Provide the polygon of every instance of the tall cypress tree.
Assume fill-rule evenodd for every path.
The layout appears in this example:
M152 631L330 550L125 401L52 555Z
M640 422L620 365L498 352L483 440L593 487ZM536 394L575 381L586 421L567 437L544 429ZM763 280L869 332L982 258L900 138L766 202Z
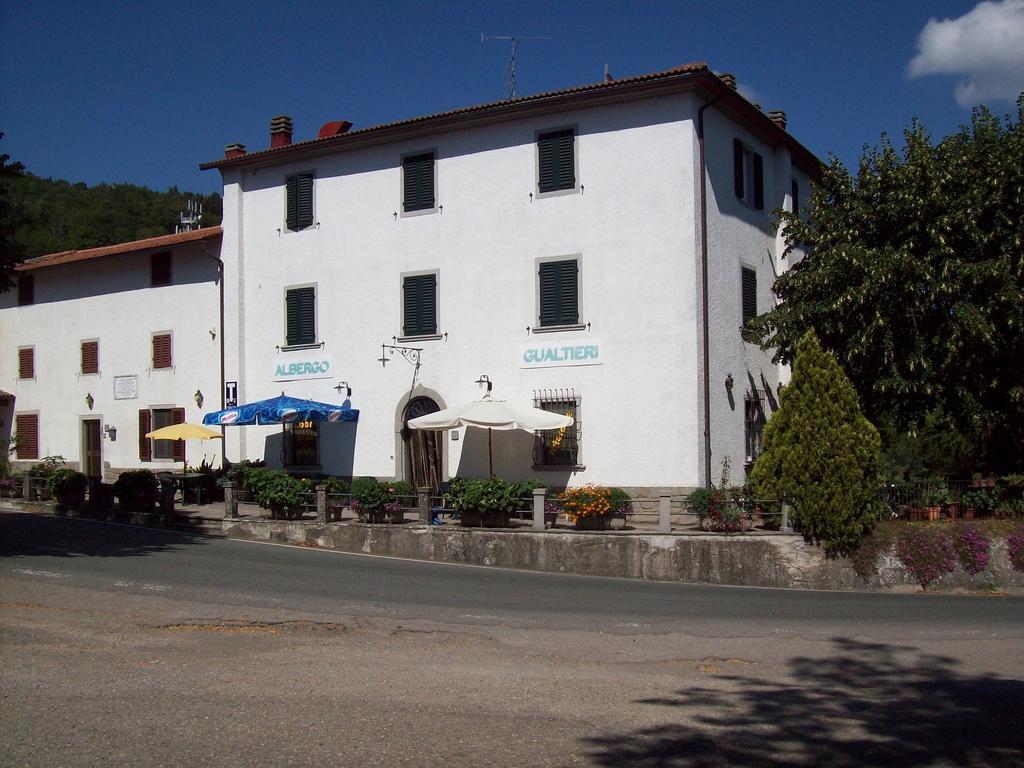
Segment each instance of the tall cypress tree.
M765 427L764 450L753 470L751 481L758 495L764 498L786 498L792 506L795 523L804 535L823 544L832 554L843 554L852 551L877 519L877 494L879 479L880 438L877 430L861 413L856 392L834 356L823 349L813 331L807 331L798 344L793 367L792 382L782 390L779 409Z

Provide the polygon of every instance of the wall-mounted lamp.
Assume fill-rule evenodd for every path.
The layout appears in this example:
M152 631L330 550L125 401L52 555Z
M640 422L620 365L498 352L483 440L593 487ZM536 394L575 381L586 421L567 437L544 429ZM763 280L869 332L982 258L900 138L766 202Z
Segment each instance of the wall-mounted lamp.
M733 377L731 373L726 375L725 383L725 387L727 392L731 393L733 389L734 385L734 381Z
M85 401L89 410L92 410L95 402L93 397L90 392L85 397Z
M204 397L201 390L197 389L196 393L194 395L194 399L197 405L197 407L202 408L204 401Z
M347 381L339 381L339 383L334 387L340 395L344 390L346 399L352 395L352 390Z
M479 385L486 385L486 390L485 397L489 396L491 392L492 388L492 383L488 375L482 374L475 383Z

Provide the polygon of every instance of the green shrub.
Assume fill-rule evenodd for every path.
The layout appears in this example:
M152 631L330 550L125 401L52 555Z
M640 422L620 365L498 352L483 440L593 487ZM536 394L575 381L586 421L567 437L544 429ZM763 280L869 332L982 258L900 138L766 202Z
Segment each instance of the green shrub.
M774 414L764 429L764 453L758 458L750 478L757 496L764 498L786 498L792 506L794 522L805 536L824 545L831 554L844 554L853 551L878 518L877 491L879 484L880 439L876 429L861 413L856 393L833 354L822 350L814 331L808 331L798 345L791 383L782 390L780 410Z
M445 504L456 512L473 511L485 513L511 514L519 508L523 494L523 486L519 483L508 483L500 478L495 477L488 479L471 479L453 478L445 495Z
M353 504L358 512L371 513L382 511L391 498L386 486L380 483L374 477L358 477L352 480L350 488Z
M54 471L47 480L50 490L59 500L63 497L83 495L88 486L88 478L85 474L69 468L61 468Z
M32 478L44 480L49 484L49 478L58 470L66 467L66 462L63 456L57 455L45 457L29 469L28 473Z
M350 493L351 480L340 477L330 477L325 479L322 483L325 487L328 495L344 495Z
M114 484L114 493L119 498L122 511L130 511L143 512L150 511L158 496L159 483L154 473L146 469L128 471L122 473Z
M253 501L262 508L270 511L272 518L295 519L299 518L310 499L311 483L288 475L282 472L250 467L244 473L246 487Z

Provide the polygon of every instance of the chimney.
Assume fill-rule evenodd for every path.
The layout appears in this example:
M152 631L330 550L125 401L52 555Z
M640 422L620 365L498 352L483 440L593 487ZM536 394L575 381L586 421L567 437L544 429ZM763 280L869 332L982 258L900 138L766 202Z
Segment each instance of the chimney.
M318 133L318 139L322 139L346 133L352 126L352 122L343 120L341 121L333 121L323 124Z
M736 79L734 74L728 73L721 73L716 76L723 82L723 83L733 90L737 90Z
M769 118L769 119L782 129L785 130L787 126L787 116L785 111L779 110L774 110L767 113Z
M225 148L224 155L224 159L230 159L242 156L246 154L246 149L245 145L238 143L228 144Z
M284 115L279 115L272 118L270 124L270 147L274 148L286 146L292 144L293 124L291 118Z

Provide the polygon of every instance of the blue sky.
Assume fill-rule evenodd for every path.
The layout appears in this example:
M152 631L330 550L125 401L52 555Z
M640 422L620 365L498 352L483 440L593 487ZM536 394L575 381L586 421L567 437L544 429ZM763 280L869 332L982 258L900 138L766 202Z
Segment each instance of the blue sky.
M822 157L832 152L849 165L857 163L863 144L877 144L883 130L896 135L917 115L938 139L969 119L971 103L986 102L999 114L1016 112L1004 95L1024 86L1024 0L979 4L974 0L905 0L729 2L462 2L320 3L242 2L65 2L0 0L0 130L6 134L0 148L38 175L87 182L126 182L207 192L221 189L217 171L199 172L198 163L222 157L224 144L240 141L251 150L267 147L269 118L279 113L293 116L296 140L311 138L327 120L348 119L358 127L504 98L508 41L481 42L480 34L552 37L520 44L517 71L520 95L600 81L606 64L613 75L623 77L704 59L714 70L729 72L767 109L786 109L792 134Z

